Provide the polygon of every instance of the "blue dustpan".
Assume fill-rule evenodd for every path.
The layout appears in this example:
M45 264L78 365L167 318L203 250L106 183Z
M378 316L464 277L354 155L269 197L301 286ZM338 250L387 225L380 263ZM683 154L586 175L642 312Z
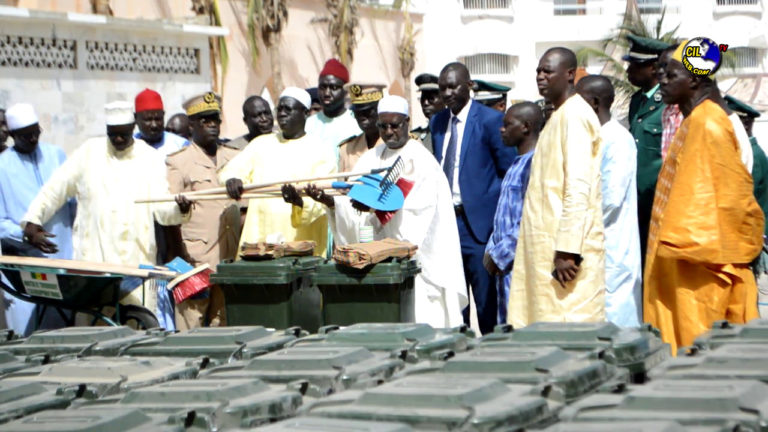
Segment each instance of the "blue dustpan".
M386 211L396 211L402 208L404 203L404 196L401 189L394 184L384 190L380 187L382 176L372 174L363 176L357 180L358 183L351 184L342 182L334 182L332 186L335 188L349 188L350 190L347 196L375 210Z

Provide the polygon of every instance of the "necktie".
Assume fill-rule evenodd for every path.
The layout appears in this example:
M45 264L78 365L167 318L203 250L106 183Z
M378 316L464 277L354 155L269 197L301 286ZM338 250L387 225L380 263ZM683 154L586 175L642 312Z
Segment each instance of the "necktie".
M458 138L457 127L458 119L456 116L452 116L451 121L451 134L443 161L443 170L448 180L450 190L453 191L454 167L455 166L456 150Z

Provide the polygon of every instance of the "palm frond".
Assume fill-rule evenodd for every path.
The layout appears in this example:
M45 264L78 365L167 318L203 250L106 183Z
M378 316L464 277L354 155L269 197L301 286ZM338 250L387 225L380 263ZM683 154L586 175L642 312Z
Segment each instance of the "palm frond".
M263 0L248 0L247 17L247 40L251 56L251 60L254 67L258 64L260 56L259 44L256 36L259 26L258 21L263 12Z
M229 60L227 45L225 37L218 37L219 50L219 54L221 63L222 71L222 92L223 94L224 81L224 77L226 76ZM212 8L213 22L216 26L222 26L223 24L221 17L219 4L219 0L213 0L212 4Z

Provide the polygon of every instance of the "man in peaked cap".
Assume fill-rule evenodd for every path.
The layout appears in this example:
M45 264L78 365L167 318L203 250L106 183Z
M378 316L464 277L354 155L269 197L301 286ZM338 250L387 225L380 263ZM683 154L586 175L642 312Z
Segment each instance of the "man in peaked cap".
M138 130L134 137L142 140L157 150L166 155L173 153L188 145L188 140L173 133L164 130L164 117L165 113L162 98L160 94L150 89L145 89L135 97L135 119Z
M172 203L135 204L136 200L169 193L163 156L144 142L133 137L135 127L133 107L127 100L106 104L106 137L91 138L84 143L56 170L31 203L21 222L26 240L44 252L56 247L44 227L54 214L73 197L77 199L78 210L74 223L74 259L85 261L128 265L157 264L157 250L154 231L154 220L165 226L182 224L191 207L191 202L180 196ZM129 291L141 284L139 280L138 284L124 287L129 293L119 301L124 304L144 304L154 312L157 296L145 295L141 289Z
M221 119L221 109L218 97L209 92L192 98L183 104L189 117L192 141L190 145L168 156L166 160L168 182L171 193L177 194L222 186L216 173L240 152L228 143L218 145ZM174 227L182 245L182 257L193 265L208 264L213 271L222 260L235 258L240 232L239 209L227 199L213 201L199 201L191 211L190 220L179 227ZM183 330L199 327L207 324L211 326L225 326L226 321L223 294L218 286L213 286L209 290L176 304L175 315L176 329Z
M351 108L360 129L364 131L361 134L343 141L339 146L340 157L339 162L339 172L346 172L351 170L361 155L376 145L379 141L379 131L376 125L378 118L377 110L378 102L383 96L384 85L351 84L346 87L350 96Z
M276 116L280 131L258 137L219 172L219 180L226 183L228 194L237 201L242 197L244 183L257 183L286 179L324 176L336 171L336 158L332 149L318 141L318 136L307 133L305 127L312 99L305 90L295 87L288 87L281 93L276 110ZM328 225L324 208L316 202L302 198L292 185L283 185L282 198L250 199L239 245L246 243L310 240L315 242L315 255L326 256Z
M414 321L428 324L436 328L453 327L460 325L463 320L461 310L467 304L458 231L452 209L452 200L447 181L435 159L419 142L409 137L409 104L403 97L390 95L379 100L377 109L378 115L377 126L383 142L361 156L353 170L365 171L391 166L398 158L402 158L404 169L395 187L402 189L405 197L403 207L395 212L359 212L368 209L358 203L354 205L348 197L330 197L312 185L304 189L307 195L327 206L337 244L344 245L360 242L360 226L372 226L375 240L390 238L407 241L417 246L416 257L421 264L421 271L414 279Z
M507 99L507 94L511 88L500 84L479 80L474 80L474 100L475 100L491 108L493 108L503 113L506 113Z
M0 239L21 242L23 238L23 231L19 224L32 201L46 182L67 158L64 152L61 148L40 141L41 129L33 105L23 103L10 106L5 115L10 134L14 139L15 144L0 155L0 224ZM72 229L76 207L74 201L70 201L57 211L44 226L45 231L52 233L59 248L46 248L45 252L49 258L72 259ZM22 335L27 335L34 330L33 318L36 306L11 296L4 292L5 300L5 315L7 327ZM48 323L44 321L42 326L47 327Z
M427 125L415 128L411 131L415 139L419 139L428 151L433 154L433 147L432 138L429 127L429 121L435 114L443 110L445 107L440 95L438 81L438 77L432 74L426 73L422 73L415 78L415 82L421 95L420 100L421 109L423 114L427 120Z
M662 112L665 106L662 100L657 73L659 54L670 45L658 40L641 37L630 33L626 36L630 46L629 52L623 59L628 62L627 75L631 84L639 88L632 96L630 101L628 123L630 132L634 137L637 148L637 197L638 219L640 234L641 255L644 259L656 181L661 167Z
M330 59L325 64L319 75L318 82L318 94L322 107L322 111L308 118L305 127L307 133L315 136L318 141L333 151L338 164L339 156L339 144L350 137L357 136L362 132L359 128L352 112L346 108L345 103L346 90L344 85L349 82L349 73L346 67L339 61L335 59Z

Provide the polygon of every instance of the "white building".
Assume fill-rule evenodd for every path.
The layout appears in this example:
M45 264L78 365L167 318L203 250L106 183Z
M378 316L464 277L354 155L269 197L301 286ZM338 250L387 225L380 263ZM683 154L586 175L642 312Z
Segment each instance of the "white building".
M420 54L426 56L427 72L437 74L445 63L458 60L467 64L473 77L511 86L509 99L540 99L535 81L535 70L540 56L550 47L563 46L576 50L581 47L601 48L603 40L616 33L626 9L626 0L413 0L413 6L424 13L424 47ZM729 50L736 52L737 66L735 70L721 70L718 77L721 89L768 113L768 83L766 79L768 44L768 21L762 0L636 0L643 19L651 26L655 25L663 8L667 8L662 32L677 28L676 35L684 37L708 36L720 44L729 44ZM768 143L768 114L755 125L755 133ZM593 59L586 69L591 73L600 73L603 65ZM381 5L393 0L378 0Z

